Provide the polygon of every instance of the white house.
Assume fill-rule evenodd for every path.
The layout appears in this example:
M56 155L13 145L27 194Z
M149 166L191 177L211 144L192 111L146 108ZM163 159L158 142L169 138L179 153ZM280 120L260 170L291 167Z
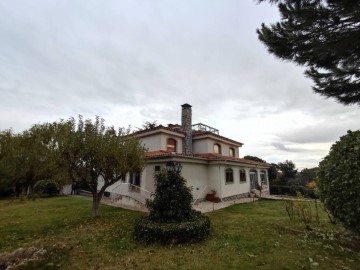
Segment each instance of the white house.
M146 156L146 166L141 173L128 175L121 183L114 184L107 189L112 197L127 197L143 203L154 190L154 173L164 168L168 161L176 161L182 164L181 174L187 181L188 186L192 187L193 196L195 200L204 199L209 192L216 191L216 195L222 200L230 200L249 196L251 191L261 187L264 195L269 194L268 173L269 164L257 162L240 158L239 151L243 144L237 141L221 136L218 130L203 124L192 124L192 106L188 104L182 105L181 124L170 124L166 127L160 125L156 127L139 131L134 133L147 150Z

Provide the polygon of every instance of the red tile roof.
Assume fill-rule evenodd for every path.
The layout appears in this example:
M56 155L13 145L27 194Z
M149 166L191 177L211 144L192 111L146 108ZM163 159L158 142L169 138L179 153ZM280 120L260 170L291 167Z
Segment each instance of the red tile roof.
M158 150L160 151L155 151L147 152L145 153L145 157L148 158L162 156L166 156L171 154L171 152L162 150Z
M266 163L259 162L251 160L244 159L242 158L238 158L230 156L226 156L219 154L209 153L205 153L203 154L194 154L195 157L198 157L210 159L229 160L236 161L248 164L261 165L270 166L270 164Z
M220 135L213 133L209 131L193 131L192 134L193 137L197 137L206 135L211 136L212 136L228 141L236 144L240 144L243 145L243 143L236 141Z
M171 125L171 124L167 127L165 127L161 125L154 128L146 129L137 131L132 134L133 135L137 136L138 135L146 134L148 132L150 132L158 130L166 130L181 134L185 134L185 133L180 125ZM192 131L192 135L193 137L206 136L213 136L227 141L232 143L239 144L243 145L243 143L236 141L220 135L213 133L209 131L198 131L194 130Z
M153 128L151 128L137 131L131 134L134 135L140 135L149 132L164 129L162 130L166 130L174 132L181 134L185 134L177 125L173 127L165 127L161 125Z
M272 166L269 164L245 159L228 156L226 156L218 154L210 153L196 154L189 156L184 155L179 153L173 153L168 151L160 150L158 151L153 151L145 153L145 158L165 157L168 156L178 156L186 158L200 158L210 160L225 160L234 161L247 164L257 165L268 166Z

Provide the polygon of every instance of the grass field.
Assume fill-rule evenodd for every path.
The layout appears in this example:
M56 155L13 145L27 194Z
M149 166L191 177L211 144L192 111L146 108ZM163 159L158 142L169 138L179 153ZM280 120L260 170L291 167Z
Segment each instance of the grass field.
M90 219L91 201L80 197L60 197L35 201L17 202L0 201L0 252L10 252L20 247L36 246L45 248L47 252L44 258L34 268L39 269L360 269L360 242L346 233L340 225L331 225L323 212L320 217L320 225L312 224L313 231L307 231L301 221L290 221L284 209L284 202L262 201L237 205L208 214L212 223L211 235L205 242L196 244L163 246L158 244L146 245L136 242L132 238L132 228L134 220L144 214L128 210L102 205L100 209L101 217L97 219Z

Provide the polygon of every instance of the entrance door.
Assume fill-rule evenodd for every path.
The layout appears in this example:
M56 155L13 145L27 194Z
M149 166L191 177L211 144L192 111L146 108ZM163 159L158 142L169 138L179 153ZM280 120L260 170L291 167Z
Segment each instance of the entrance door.
M255 172L250 172L250 189L256 189L256 182L257 184L256 174Z

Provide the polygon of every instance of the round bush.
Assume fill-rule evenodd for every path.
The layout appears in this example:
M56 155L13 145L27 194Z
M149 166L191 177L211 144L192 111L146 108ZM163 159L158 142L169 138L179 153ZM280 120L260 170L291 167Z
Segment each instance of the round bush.
M210 221L208 217L196 212L191 220L189 220L177 223L164 223L152 221L147 215L135 221L134 230L134 236L136 240L147 242L175 243L195 242L203 240L207 236L209 235L210 229Z
M338 220L347 228L360 235L360 198L359 194L360 190L360 131L356 131L354 132L348 131L347 135L340 138L340 140L333 145L329 153L320 164L318 174L318 181L319 195L325 206L336 219Z
M55 196L59 194L59 187L57 183L55 181L51 180L41 180L37 182L36 183L34 186L34 192L38 194L43 197L50 197Z
M191 203L193 199L190 188L186 186L186 181L179 173L163 171L158 172L155 176L155 184L156 190L152 201L147 201L147 206L149 210L149 219L156 222L161 222L168 223L185 221L192 218L193 211Z

